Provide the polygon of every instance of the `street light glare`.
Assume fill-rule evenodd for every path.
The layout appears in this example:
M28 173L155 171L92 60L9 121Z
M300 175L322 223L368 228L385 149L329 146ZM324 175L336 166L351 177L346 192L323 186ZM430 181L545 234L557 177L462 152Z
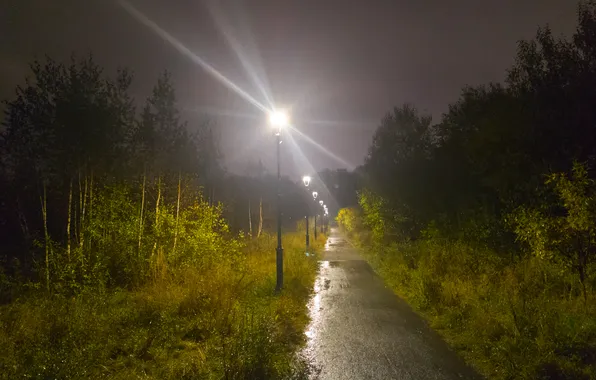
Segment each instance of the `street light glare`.
M316 199L318 195L318 192L314 191L313 192L312 194L314 199Z
M311 181L311 177L309 176L303 176L303 178L302 179L305 186L308 187Z
M274 127L281 128L287 126L289 123L289 119L288 115L285 111L281 110L275 110L269 113L269 121L270 125Z
M324 201L322 200L320 200L319 203L322 207L324 203Z

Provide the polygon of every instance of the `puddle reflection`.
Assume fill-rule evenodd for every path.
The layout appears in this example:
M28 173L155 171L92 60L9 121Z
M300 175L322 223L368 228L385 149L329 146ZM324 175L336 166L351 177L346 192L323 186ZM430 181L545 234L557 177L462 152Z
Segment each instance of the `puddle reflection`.
M307 344L304 353L309 358L313 359L315 343L318 331L320 330L322 322L321 313L321 300L322 296L321 292L326 289L325 279L324 275L326 271L330 266L330 261L321 261L319 264L319 268L316 280L314 286L314 296L310 299L308 304L309 314L311 321L305 333L307 340Z

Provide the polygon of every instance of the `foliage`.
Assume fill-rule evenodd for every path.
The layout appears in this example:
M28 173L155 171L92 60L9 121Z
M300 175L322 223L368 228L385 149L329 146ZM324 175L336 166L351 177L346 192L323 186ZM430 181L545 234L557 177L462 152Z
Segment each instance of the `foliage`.
M439 239L425 239L420 241L381 246L365 251L374 268L391 288L430 321L431 325L469 362L488 378L501 379L596 379L596 309L593 302L584 304L581 288L571 272L565 267L554 265L538 258L528 257L512 265L489 249L476 248L462 242ZM593 280L590 287L596 286Z
M75 297L32 295L0 307L0 378L34 377L53 378L128 378L137 377L163 379L196 378L262 379L307 378L309 367L295 358L295 350L303 341L307 322L305 301L310 294L316 271L316 258L304 256L302 236L285 235L285 288L281 296L274 295L275 276L274 237L265 235L241 249L236 260L215 261L208 272L194 262L168 278L149 282L131 291L117 290L99 293L91 288Z
M426 171L432 140L431 117L419 115L417 109L409 105L405 105L400 108L395 107L392 112L386 115L374 135L364 167L372 191L360 194L359 203L378 210L383 202L382 210L387 217L394 220L386 226L380 226L380 219L368 221L379 226L377 231L380 237L386 228L395 227L407 234L415 235L421 229L426 208L422 207L425 201L427 185L426 180L420 173Z
M532 378L555 379L596 378L596 334L594 300L594 236L596 225L595 205L596 110L593 106L596 77L596 3L587 0L579 5L577 29L571 39L554 37L549 27L540 28L533 40L520 42L514 63L505 82L465 88L436 125L409 105L395 108L382 120L373 138L365 164L358 172L364 180L359 191L362 230L353 233L369 251L373 264L393 289L427 317L458 350L489 378Z
M585 291L585 282L592 264L595 260L596 208L596 186L593 180L589 178L587 169L583 164L575 163L570 177L562 173L556 173L549 175L546 184L551 186L559 199L556 205L544 205L539 209L520 208L513 214L511 222L514 226L519 240L527 244L534 255L542 259L554 261L573 269L578 275L581 283L584 287L584 296L588 297Z
M357 224L359 221L359 210L355 208L343 208L339 210L336 219L336 221L341 228L346 232L350 234L360 229Z
M107 77L91 57L82 60L73 57L69 65L49 60L32 63L32 76L7 104L1 137L0 188L0 325L0 378L227 378L305 378L310 368L295 357L307 321L306 304L316 272L316 258L304 256L302 236L285 235L285 288L281 294L275 294L275 239L265 233L258 239L246 240L243 234L234 233L225 217L226 205L216 202L227 195L214 192L222 180L219 150L210 122L191 129L180 118L169 74L162 75L139 115L128 93L133 76L124 69L114 78ZM321 246L323 235L312 246Z

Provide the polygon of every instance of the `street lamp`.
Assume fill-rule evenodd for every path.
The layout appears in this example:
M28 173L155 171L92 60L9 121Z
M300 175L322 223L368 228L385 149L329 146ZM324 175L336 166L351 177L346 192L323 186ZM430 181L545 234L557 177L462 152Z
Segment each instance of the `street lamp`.
M277 174L277 237L276 260L276 291L279 292L283 285L283 258L282 235L281 228L282 224L281 217L282 214L281 209L281 171L280 156L281 130L289 124L289 116L284 110L273 110L269 115L269 122L270 126L277 129L276 134Z
M303 176L302 179L304 184L308 189L308 185L309 186L311 181L311 177L309 176Z
M323 223L323 232L326 233L327 233L327 226L329 223L329 210L327 209L327 205L323 204L323 206L322 204L324 212L323 215L324 220Z
M317 236L317 213L315 210L314 219L314 236L316 242ZM313 198L315 201L318 196L318 192L314 191L313 190L312 196L313 194ZM322 202L321 200L320 202Z
M306 251L308 254L309 246L309 217L308 206L306 209L306 214L305 219L306 223L306 233L305 237L306 241ZM307 175L302 177L303 183L308 190L308 185L309 187L311 181L311 177ZM315 240L316 238L316 223L315 225ZM316 217L315 215L315 219L316 221Z
M289 123L289 117L287 113L283 110L275 110L269 113L269 123L272 127L279 128L281 131L281 128L286 127Z

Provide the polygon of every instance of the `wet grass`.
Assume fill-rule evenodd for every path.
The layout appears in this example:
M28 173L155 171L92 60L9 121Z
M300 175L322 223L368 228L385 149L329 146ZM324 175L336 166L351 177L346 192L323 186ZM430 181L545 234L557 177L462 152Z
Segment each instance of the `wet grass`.
M117 290L106 292L89 289L73 297L45 295L41 292L34 292L0 308L0 378L75 379L81 378L142 379L294 379L307 378L310 365L297 358L296 351L304 342L304 330L309 323L306 304L313 285L317 266L316 257L304 255L303 234L284 235L285 261L285 286L280 295L275 294L275 239L269 235L252 241L244 248L241 267L215 266L206 272L191 268L173 277L151 282L134 290ZM316 244L321 248L325 241L322 236Z
M367 259L389 286L429 321L432 327L471 364L488 379L596 379L596 307L592 290L585 304L577 279L565 269L534 258L527 258L513 264L506 258L488 250L477 249L463 243L443 241L419 241L388 246L364 249Z

